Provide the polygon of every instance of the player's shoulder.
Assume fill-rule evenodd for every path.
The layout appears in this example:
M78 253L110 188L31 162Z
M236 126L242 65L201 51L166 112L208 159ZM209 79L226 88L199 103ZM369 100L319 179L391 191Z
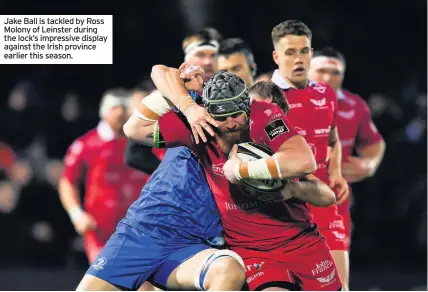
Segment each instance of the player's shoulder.
M342 89L343 94L346 102L351 104L356 107L359 107L368 108L368 106L365 100L358 94L350 91L346 89Z
M96 128L89 130L82 135L76 138L69 147L71 151L75 152L81 152L88 144L92 144L96 141L99 141L100 139Z

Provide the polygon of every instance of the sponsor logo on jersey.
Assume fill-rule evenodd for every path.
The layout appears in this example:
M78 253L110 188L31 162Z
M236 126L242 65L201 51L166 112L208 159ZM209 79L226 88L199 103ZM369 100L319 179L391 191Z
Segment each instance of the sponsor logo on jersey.
M259 277L264 275L264 274L263 272L259 272L257 273L252 276L247 278L246 282L249 283L255 279Z
M302 136L306 136L307 135L307 131L299 127L294 127L294 129L298 134Z
M316 135L326 135L330 133L330 128L324 128L322 129L314 129L315 136Z
M280 135L284 133L289 132L289 130L282 119L276 119L270 123L265 127L265 131L271 141L273 140Z
M326 104L326 98L323 98L319 100L314 99L310 99L310 100L312 103L313 104L319 107L325 106Z
M105 264L107 263L107 259L103 257L99 257L101 258L96 259L94 263L92 265L93 268L97 270L101 270L104 269Z
M352 119L355 115L355 110L352 110L348 111L338 111L337 114L341 117L345 119Z
M215 174L219 176L224 177L224 173L223 168L224 163L220 163L222 164L218 164L212 165L212 169Z
M313 89L323 94L326 92L326 87L319 84L315 84L313 87Z
M330 260L325 260L318 263L316 263L316 267L313 270L312 268L312 273L314 276L327 270L333 266L333 262Z
M258 270L261 269L264 263L265 262L260 262L262 263L258 263L250 264L245 266L246 271Z
M342 220L335 220L329 223L329 229L345 229L344 224Z
M291 103L293 104L289 104L289 108L291 109L296 108L302 108L303 106L303 104L301 103Z
M335 269L333 269L333 270L330 274L325 277L318 277L316 278L319 282L324 284L325 285L320 285L323 287L328 285L332 283L335 277Z

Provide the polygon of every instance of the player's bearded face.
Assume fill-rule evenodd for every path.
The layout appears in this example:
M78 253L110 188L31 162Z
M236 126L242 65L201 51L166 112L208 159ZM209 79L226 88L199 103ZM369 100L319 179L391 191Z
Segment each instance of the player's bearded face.
M281 38L279 42L275 44L275 49L273 53L273 57L276 64L278 65L281 76L297 87L305 87L308 79L308 72L310 64L310 60L312 55L311 43L310 39L305 36L288 35L282 38Z
M199 66L203 68L205 72L205 74L203 78L205 82L209 80L217 71L217 60L216 51L214 50L202 50L197 52L187 61L187 62L192 65Z
M220 138L228 145L231 146L246 138L244 137L248 134L249 124L247 119L243 113L239 114L233 115L228 117L223 120L219 120L218 118L215 118L219 126L215 129Z
M312 66L309 72L309 75L310 79L320 83L324 83L329 85L330 86L335 90L336 90L342 87L341 86L343 79L344 75L337 69L320 67L318 68Z

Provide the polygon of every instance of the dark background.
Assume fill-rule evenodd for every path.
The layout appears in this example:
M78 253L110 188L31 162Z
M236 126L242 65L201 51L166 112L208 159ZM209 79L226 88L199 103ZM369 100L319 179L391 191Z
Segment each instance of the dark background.
M73 290L87 267L80 241L60 205L56 191L56 177L60 172L60 162L68 146L75 138L96 125L98 118L98 103L103 92L112 87L134 88L150 72L151 66L158 63L177 67L183 59L181 43L184 36L205 26L215 27L226 37L241 37L248 41L253 49L260 73L274 69L271 52L270 32L274 25L288 19L300 19L312 29L314 50L330 44L344 53L348 63L344 87L358 93L368 101L375 122L388 144L384 161L375 177L354 186L354 205L352 210L355 226L351 256L351 288L358 290L378 289L397 290L426 289L427 234L426 135L427 40L426 1L420 0L396 1L279 1L197 0L117 1L0 1L0 11L4 14L57 14L113 14L114 32L113 39L114 65L2 65L0 88L0 140L12 148L17 158L14 166L3 171L0 187L0 289L7 290Z

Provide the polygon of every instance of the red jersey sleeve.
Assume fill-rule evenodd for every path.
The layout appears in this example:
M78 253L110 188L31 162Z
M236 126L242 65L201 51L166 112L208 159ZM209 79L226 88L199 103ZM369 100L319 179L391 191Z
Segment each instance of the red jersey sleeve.
M84 136L76 140L70 145L64 158L64 166L63 177L67 178L72 184L77 184L82 176L84 169L85 171L86 160L87 154L89 150L85 141Z
M189 148L193 148L192 133L188 126L186 119L183 115L170 111L161 117L158 122L161 139L165 144L168 148L180 146L185 146Z
M362 148L366 146L374 144L379 142L383 139L372 120L370 110L367 104L361 99L361 106L359 111L360 113L360 122L357 135L357 148Z
M276 105L263 102L259 102L253 101L251 108L250 121L250 137L255 143L267 145L273 152L277 152L281 145L287 140L297 134L293 126L289 123L283 110Z

